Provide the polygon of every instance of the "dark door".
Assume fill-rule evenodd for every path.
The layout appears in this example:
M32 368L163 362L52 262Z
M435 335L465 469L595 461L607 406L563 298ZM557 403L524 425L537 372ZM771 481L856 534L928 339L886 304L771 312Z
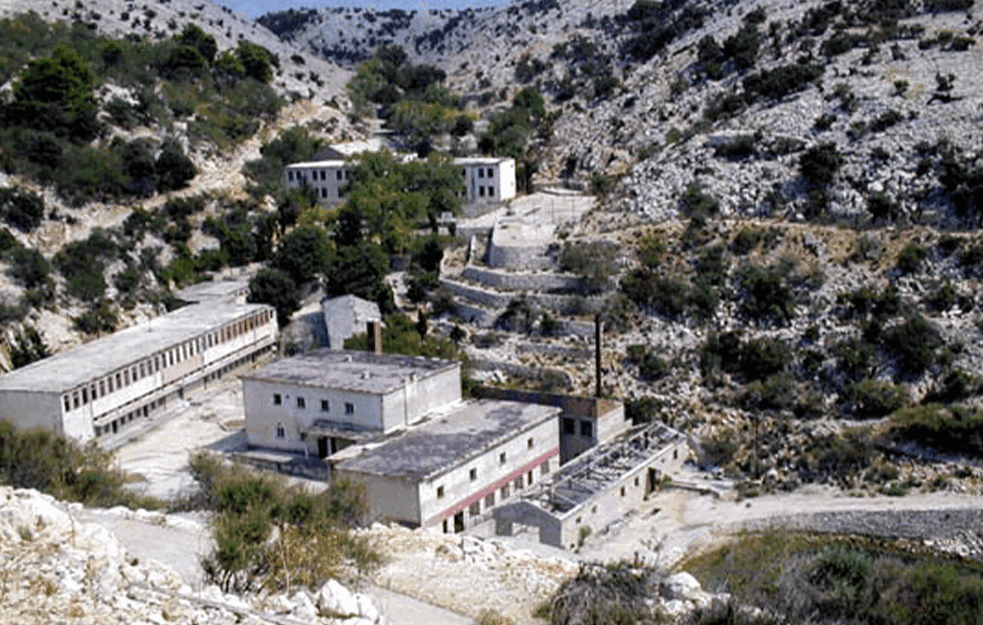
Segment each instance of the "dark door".
M648 471L646 493L647 494L651 493L657 489L658 483L658 470L649 467Z
M463 532L465 528L464 521L464 512L462 511L454 514L454 532L459 533Z
M323 436L318 438L318 452L319 458L326 458L329 454L329 448L328 450L329 439Z

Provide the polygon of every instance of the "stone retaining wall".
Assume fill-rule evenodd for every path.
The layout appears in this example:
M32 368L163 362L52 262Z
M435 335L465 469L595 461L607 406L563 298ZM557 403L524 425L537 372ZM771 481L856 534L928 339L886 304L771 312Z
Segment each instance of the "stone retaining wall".
M839 511L780 516L749 522L744 525L746 529L758 530L776 527L798 530L838 534L854 534L880 537L918 540L955 538L967 532L979 532L983 527L983 508L966 508L965 509L917 510Z
M568 274L544 273L510 272L483 268L471 265L465 268L462 273L462 277L497 289L516 291L543 291L574 290L579 287L581 280L579 276Z

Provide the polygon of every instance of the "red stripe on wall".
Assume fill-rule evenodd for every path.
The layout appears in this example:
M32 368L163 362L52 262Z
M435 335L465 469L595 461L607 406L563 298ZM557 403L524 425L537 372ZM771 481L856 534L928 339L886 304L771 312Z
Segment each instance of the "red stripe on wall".
M467 508L474 502L482 499L489 494L496 491L503 486L510 483L520 475L522 475L537 467L548 460L559 455L559 447L553 449L481 490L440 513L433 516L424 523L424 525L430 525L445 518L452 516L458 512Z

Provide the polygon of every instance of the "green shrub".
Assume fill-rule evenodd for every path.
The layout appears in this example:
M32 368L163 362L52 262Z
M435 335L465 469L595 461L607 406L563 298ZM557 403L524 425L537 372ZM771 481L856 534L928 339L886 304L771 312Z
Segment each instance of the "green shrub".
M903 436L911 440L945 452L962 453L977 457L983 457L983 415L975 414L965 409L953 407L945 408L938 404L926 404L897 411L891 418L892 427Z
M867 379L848 388L847 393L852 399L854 407L853 412L858 418L871 419L884 417L902 408L909 402L908 391L903 386L897 386L886 381Z
M741 268L738 279L741 286L743 296L741 306L742 313L756 322L772 323L786 326L795 316L796 297L779 270L773 267L762 268L751 264Z
M0 217L12 226L23 232L31 232L39 226L44 216L45 207L42 198L35 193L15 188L0 188Z
M732 245L732 249L735 254L743 256L755 250L764 238L765 234L763 230L756 228L749 228L745 227L740 230L733 240Z
M883 347L894 356L897 362L899 374L903 377L915 377L922 374L937 363L939 358L938 352L944 346L944 342L937 328L922 317L917 316L894 326L885 331L883 339Z
M752 97L759 96L771 99L780 99L792 93L803 90L811 83L823 75L824 69L821 65L809 64L794 64L777 67L771 70L765 70L747 77L744 81L744 87L747 94Z
M718 215L720 208L719 201L703 189L702 186L694 182L687 187L680 199L681 208L686 216L693 218L699 217L704 219Z
M644 345L630 345L627 349L627 353L629 360L633 362L639 368L639 376L643 379L649 381L653 381L663 377L669 372L669 365L660 357L651 351Z
M576 274L580 277L580 283L579 290L581 294L592 294L602 291L608 284L616 269L616 259L618 251L618 246L608 241L571 242L567 241L561 251L559 261L560 271Z
M11 277L27 289L35 289L44 285L51 270L51 266L41 253L35 249L16 247L7 256L10 266L8 272Z
M924 262L928 257L929 251L925 246L913 241L907 244L900 252L897 259L896 266L901 273L905 275L918 273L922 268Z
M756 338L748 341L741 347L738 366L740 372L746 380L759 380L779 374L787 370L792 361L792 354L791 349L783 340L776 338Z

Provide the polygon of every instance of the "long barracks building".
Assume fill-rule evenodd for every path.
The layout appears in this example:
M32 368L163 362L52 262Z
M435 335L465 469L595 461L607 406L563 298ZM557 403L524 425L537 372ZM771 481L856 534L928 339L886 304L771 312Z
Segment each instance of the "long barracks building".
M0 418L9 420L19 428L39 427L81 441L122 434L133 421L149 416L190 391L203 388L206 384L274 349L277 336L276 311L268 305L211 301L187 306L143 324L123 330L0 376Z

